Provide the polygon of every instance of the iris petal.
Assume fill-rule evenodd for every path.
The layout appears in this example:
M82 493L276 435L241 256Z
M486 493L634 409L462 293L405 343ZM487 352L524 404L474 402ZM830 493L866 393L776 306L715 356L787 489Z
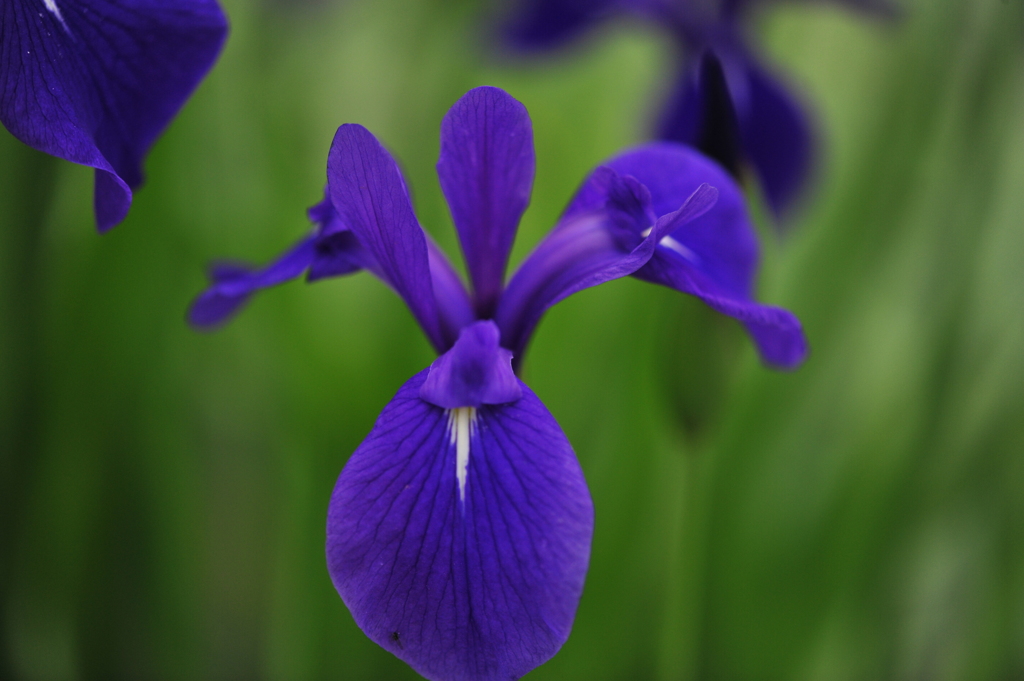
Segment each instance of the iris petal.
M742 322L750 334L761 356L765 362L778 368L791 369L798 367L807 357L809 348L799 320L789 311L779 308L760 304L748 298L734 295L708 276L686 256L663 245L657 251L647 264L633 275L643 280L663 285L697 297L714 309Z
M263 268L257 268L241 263L219 263L210 268L211 285L194 300L188 312L188 322L196 328L211 328L220 325L236 314L256 291L282 283L298 277L310 267L316 255L315 237L311 236L296 244L283 255Z
M0 120L16 138L40 151L96 169L94 200L98 228L102 233L124 219L132 201L132 189L143 183L142 160L155 139L175 115L215 61L227 33L227 21L215 0L92 0L88 2L61 0L5 0L0 7Z
M396 162L371 133L359 124L345 124L338 129L331 147L328 160L328 184L331 200L343 223L355 233L361 243L375 258L385 279L403 299L438 352L444 352L451 342L445 339L432 285L427 241L413 211L403 178Z
M433 291L439 315L439 322L445 347L450 347L457 339L462 328L472 323L475 319L472 303L461 278L444 253L425 232L429 266Z
M516 272L500 302L495 319L502 332L502 346L511 349L516 366L537 323L548 308L572 294L587 288L631 274L644 265L652 256L660 240L686 222L697 219L714 205L718 194L716 189L705 184L699 186L683 201L683 205L657 221L646 234L636 234L634 221L640 207L650 206L650 198L644 187L611 171L604 172L600 168L594 175L602 177L601 183L607 193L602 208L588 211L572 211L537 247Z
M189 323L200 328L211 328L221 324L237 313L253 294L261 289L277 285L298 277L306 272L308 281L350 274L365 268L379 276L377 263L340 220L329 201L325 199L308 210L308 217L317 224L314 234L303 239L270 264L261 268L245 263L217 263L210 270L211 285L194 300L188 314Z
M740 178L743 161L743 152L738 121L721 63L713 52L707 50L700 60L698 69L687 66L661 122L659 138L692 146L719 163L735 177Z
M558 424L534 394L522 384L522 398L510 405L483 406L464 415L466 428L459 431L451 410L441 409L418 398L426 370L407 382L384 410L370 434L350 458L338 480L330 504L327 527L327 558L331 578L357 623L370 638L434 681L505 681L519 677L551 657L568 638L587 569L593 525L593 507L579 464ZM460 443L465 457L461 494L458 465Z
M535 167L532 129L529 116L524 106L501 89L481 86L467 93L446 114L441 127L441 151L437 169L442 189L447 199L465 256L476 299L478 316L484 318L491 316L503 285L505 270L520 218L529 202Z
M659 215L670 209L703 181L719 188L718 201L706 213L671 230L645 265L637 270L633 276L698 296L715 309L738 319L744 323L767 363L784 368L796 367L808 354L807 344L798 320L787 311L758 304L752 299L759 254L757 238L745 206L744 198L736 184L722 168L699 153L682 145L663 142L649 144L626 152L608 161L606 166L623 175L635 177L650 193L652 210ZM585 215L601 203L607 191L604 176L599 168L583 185L566 210L565 217Z
M745 106L737 106L740 130L745 150L759 177L767 201L777 215L782 214L798 196L809 178L814 156L814 138L810 121L797 101L780 81L749 59L745 73L747 96Z

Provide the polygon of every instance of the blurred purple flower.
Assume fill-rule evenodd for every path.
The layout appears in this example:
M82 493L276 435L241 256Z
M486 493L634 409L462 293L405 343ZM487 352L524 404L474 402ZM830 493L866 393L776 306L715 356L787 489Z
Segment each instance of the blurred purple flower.
M738 188L716 165L682 145L661 142L623 154L593 172L556 226L505 285L507 257L533 185L534 157L531 122L525 107L500 89L484 87L470 91L451 108L442 125L438 173L465 255L472 293L419 225L396 161L364 127L348 124L338 129L329 155L327 198L309 212L317 227L313 233L263 270L223 264L212 269L213 284L194 301L189 320L202 328L227 319L254 291L306 273L309 280L368 269L402 296L440 356L399 390L341 472L328 511L327 563L336 588L365 633L428 678L442 681L515 679L550 658L568 637L587 570L593 521L591 499L573 450L554 418L515 373L535 326L548 308L577 291L630 274L690 293L746 323L766 360L786 367L798 364L807 350L799 324L789 312L759 305L749 298L758 249Z
M745 38L743 20L754 6L770 4L777 0L513 0L513 9L504 30L506 41L515 48L528 51L557 47L586 32L592 26L615 16L636 15L666 29L676 40L685 56L678 77L657 127L657 137L692 145L722 164L737 178L748 164L756 174L769 205L778 217L794 200L808 180L813 161L814 137L809 119L787 88L762 65ZM885 0L832 0L833 2L884 15L892 15L895 9Z
M17 139L45 153L95 168L94 207L100 233L123 221L132 202L132 190L143 183L142 160L157 136L165 128L216 60L227 32L227 20L215 0L4 0L0 8L0 121Z

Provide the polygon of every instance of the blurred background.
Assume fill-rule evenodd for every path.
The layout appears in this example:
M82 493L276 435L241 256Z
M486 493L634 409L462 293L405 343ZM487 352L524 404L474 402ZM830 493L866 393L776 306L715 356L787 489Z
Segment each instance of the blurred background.
M783 240L765 224L760 300L789 308L802 319L814 351L803 369L786 375L762 367L738 324L679 294L628 278L577 295L549 312L530 349L523 376L559 420L583 463L597 511L590 573L572 636L559 655L527 678L570 680L919 680L1024 678L1024 4L1019 0L908 0L903 22L878 23L828 5L793 4L763 13L754 28L765 51L817 114L823 149L818 182ZM536 188L513 254L515 264L546 233L585 172L621 147L644 140L674 66L666 36L623 22L558 58L511 62L489 55L480 2L465 0L362 0L307 2L223 0L233 28L222 59L154 149L128 221L101 238L92 229L91 171L36 153L0 132L0 677L21 680L135 679L404 680L419 677L360 633L328 580L323 547L327 503L337 474L398 386L432 360L432 351L399 299L367 275L279 287L263 295L217 334L195 334L182 321L190 300L205 284L203 265L219 255L266 261L306 232L305 208L321 198L329 140L343 121L365 124L402 160L422 223L457 260L454 232L434 174L441 117L461 93L478 84L498 85L526 104L533 118L537 149Z

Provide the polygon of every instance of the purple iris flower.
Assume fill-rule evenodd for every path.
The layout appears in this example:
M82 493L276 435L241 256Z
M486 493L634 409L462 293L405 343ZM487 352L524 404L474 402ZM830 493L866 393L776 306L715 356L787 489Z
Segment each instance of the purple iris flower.
M0 6L0 122L20 141L45 153L95 168L94 205L98 229L102 233L122 221L130 208L133 190L143 183L142 159L215 61L227 33L227 20L215 0L4 0Z
M327 565L336 588L364 633L428 678L443 681L516 679L551 657L568 637L587 569L593 524L592 502L574 452L555 419L516 374L531 334L547 308L575 292L629 274L691 293L745 323L767 362L793 367L807 350L798 321L788 312L754 303L750 294L758 247L738 188L717 165L682 145L661 142L625 153L591 173L556 226L506 283L505 272L518 222L529 201L534 172L533 130L525 107L502 90L484 86L470 91L451 108L442 125L438 172L467 262L470 290L419 225L398 165L372 134L359 125L342 125L329 153L326 198L309 212L316 230L263 269L221 264L212 269L213 284L194 301L189 320L200 328L222 322L259 289L305 274L311 280L368 269L402 297L440 356L399 390L343 469L331 498L327 526Z
M781 81L765 68L744 35L743 19L755 6L769 4L775 0L516 0L511 18L504 28L508 43L521 50L537 50L559 46L584 33L590 27L614 16L636 15L670 31L684 56L677 80L657 126L657 137L692 145L719 162L736 177L741 177L747 165L755 171L766 200L778 217L797 197L810 176L814 153L814 135L807 114ZM881 14L895 13L886 0L832 0L842 4Z

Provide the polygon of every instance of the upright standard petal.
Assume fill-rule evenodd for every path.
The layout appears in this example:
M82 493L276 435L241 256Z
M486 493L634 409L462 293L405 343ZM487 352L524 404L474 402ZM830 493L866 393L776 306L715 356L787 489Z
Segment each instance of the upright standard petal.
M561 221L520 266L502 298L495 319L502 331L502 346L512 350L516 367L536 325L549 307L578 291L631 274L648 262L663 237L687 222L697 219L715 205L718 194L716 189L705 184L698 187L675 210L645 227L637 222L650 212L651 198L646 189L632 178L623 178L610 168L599 168L591 179L603 186L604 200L587 211L575 211Z
M345 124L338 129L332 144L328 160L328 189L333 204L345 225L353 231L361 243L375 258L385 279L404 300L437 351L442 354L452 342L445 339L432 285L427 241L413 211L402 175L394 159L368 130L358 124Z
M501 89L490 87L480 87L468 92L446 114L441 127L441 154L436 169L457 229L473 286L477 316L483 318L492 316L503 286L505 270L520 218L530 200L535 164L531 122L525 107Z
M594 512L582 472L569 443L554 419L533 393L521 383L522 398L510 404L445 410L419 398L426 370L407 382L384 410L370 434L350 458L338 480L330 503L327 527L327 558L331 578L357 623L369 637L433 681L505 681L518 678L551 657L568 637L588 566Z
M155 139L175 115L215 61L227 32L227 21L215 0L5 0L0 7L0 120L15 137L40 151L96 169L94 200L98 228L102 233L124 219L131 204L133 190L143 182L142 160Z
M472 303L460 276L455 270L445 254L425 232L432 287L438 311L440 328L445 347L449 347L456 342L461 329L470 324L476 319L473 309Z

